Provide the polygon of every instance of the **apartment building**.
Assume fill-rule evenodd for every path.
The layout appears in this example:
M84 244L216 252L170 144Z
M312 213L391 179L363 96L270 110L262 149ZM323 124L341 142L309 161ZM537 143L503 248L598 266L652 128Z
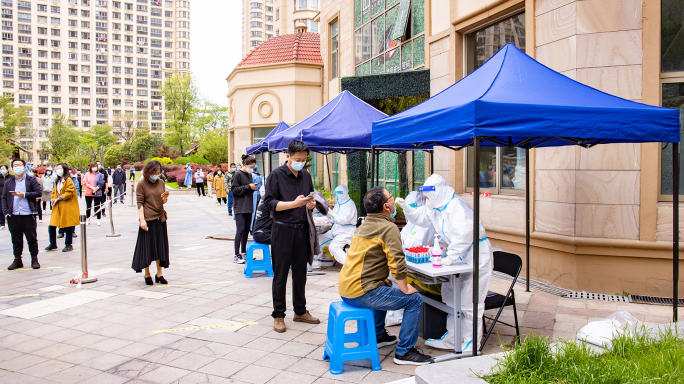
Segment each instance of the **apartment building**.
M296 24L305 24L309 33L319 33L318 22L313 20L319 12L319 0L242 0L242 57L246 55L250 49L275 36L295 33Z
M49 154L44 151L47 133L54 117L59 114L68 115L73 125L85 131L95 125L112 124L115 136L121 136L121 124L148 125L153 133L160 134L165 126L161 92L163 79L173 72L190 72L190 0L132 0L110 1L78 0L1 0L2 44L3 94L14 93L17 105L31 107L30 118L20 138L21 145L31 151L34 164L43 164L49 161Z

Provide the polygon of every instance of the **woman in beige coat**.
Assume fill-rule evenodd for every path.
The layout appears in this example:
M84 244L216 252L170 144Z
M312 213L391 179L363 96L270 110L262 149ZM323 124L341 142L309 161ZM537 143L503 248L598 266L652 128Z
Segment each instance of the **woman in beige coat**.
M65 229L65 248L61 251L68 252L73 250L72 243L72 235L74 231L74 227L80 224L79 216L80 210L75 186L72 180L69 176L70 169L66 164L62 163L56 166L54 170L56 175L55 184L51 196L51 200L52 212L48 229L49 233L50 245L44 250L49 251L57 249L56 238L56 234L57 228Z

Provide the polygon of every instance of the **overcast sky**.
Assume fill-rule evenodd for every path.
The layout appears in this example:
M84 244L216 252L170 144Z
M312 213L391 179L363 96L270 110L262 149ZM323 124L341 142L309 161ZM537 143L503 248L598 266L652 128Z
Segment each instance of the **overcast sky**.
M192 2L191 17L191 71L196 78L199 89L202 96L216 103L227 106L227 94L228 90L226 78L241 59L241 2L237 0L227 0L213 1L201 0Z

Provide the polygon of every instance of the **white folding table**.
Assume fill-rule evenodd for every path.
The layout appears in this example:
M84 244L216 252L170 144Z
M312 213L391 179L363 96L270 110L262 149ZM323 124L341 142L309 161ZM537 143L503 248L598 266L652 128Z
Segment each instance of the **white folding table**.
M461 350L461 322L464 317L461 312L461 297L459 280L462 273L472 273L472 267L465 265L458 265L444 266L435 269L431 263L418 264L406 261L409 272L409 277L424 283L435 284L452 283L454 288L453 307L448 306L443 303L423 295L423 302L446 313L451 314L454 318L454 353L443 355L435 358L435 362L439 362L452 359L472 356L472 350L464 351Z

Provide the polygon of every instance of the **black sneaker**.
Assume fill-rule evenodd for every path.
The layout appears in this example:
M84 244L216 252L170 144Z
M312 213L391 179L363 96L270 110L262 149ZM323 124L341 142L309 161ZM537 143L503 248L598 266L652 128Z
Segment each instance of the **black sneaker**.
M73 246L71 245L66 245L64 249L63 248L62 252L68 252L73 251Z
M434 361L432 357L424 354L413 346L405 355L397 355L395 352L395 356L393 360L395 364L402 365L424 365L433 363Z
M50 251L58 249L57 245L50 244L49 246L45 248L45 251Z
M378 339L377 340L377 347L379 348L391 345L397 343L397 337L389 334L387 330L384 330L384 332L382 336Z

